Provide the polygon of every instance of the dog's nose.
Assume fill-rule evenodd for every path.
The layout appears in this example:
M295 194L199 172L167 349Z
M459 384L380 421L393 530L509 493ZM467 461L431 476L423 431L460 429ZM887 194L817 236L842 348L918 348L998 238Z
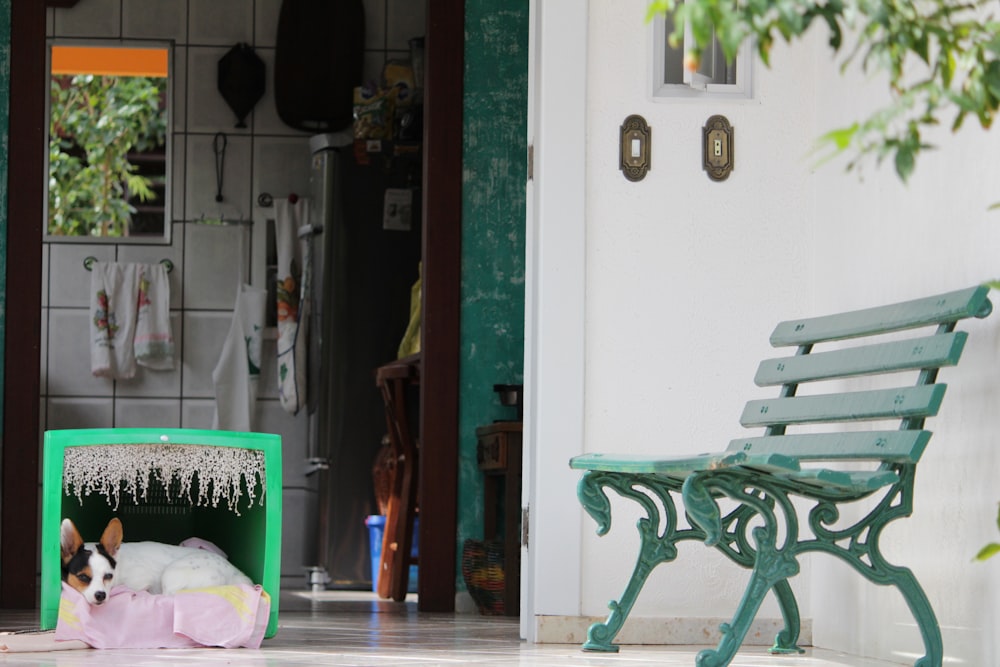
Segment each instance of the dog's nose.
M95 603L100 604L104 602L106 598L106 592L102 591L98 591L94 593Z

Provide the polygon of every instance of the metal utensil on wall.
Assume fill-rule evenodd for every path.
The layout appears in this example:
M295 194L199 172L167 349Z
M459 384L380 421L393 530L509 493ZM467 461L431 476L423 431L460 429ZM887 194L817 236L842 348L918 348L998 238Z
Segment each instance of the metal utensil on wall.
M248 43L237 43L218 61L217 80L217 87L223 98L237 116L236 128L246 128L246 117L265 93L265 64Z

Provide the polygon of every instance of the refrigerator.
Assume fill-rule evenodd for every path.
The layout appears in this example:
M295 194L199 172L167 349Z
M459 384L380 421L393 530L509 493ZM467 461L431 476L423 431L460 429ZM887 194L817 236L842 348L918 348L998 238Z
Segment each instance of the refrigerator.
M378 513L373 480L373 466L381 448L386 429L383 403L375 384L375 368L395 359L409 320L411 289L418 277L421 254L420 194L421 158L418 144L358 141L343 133L316 135L310 139L311 156L310 193L315 224L321 228L314 250L314 323L309 368L310 464L317 478L316 546L318 578L330 589L372 590L372 566L366 517Z

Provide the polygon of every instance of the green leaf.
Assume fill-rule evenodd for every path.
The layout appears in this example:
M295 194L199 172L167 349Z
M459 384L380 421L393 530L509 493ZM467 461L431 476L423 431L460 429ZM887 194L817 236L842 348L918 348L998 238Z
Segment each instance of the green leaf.
M980 550L975 557L975 560L984 561L999 553L1000 553L1000 544L996 543L990 543Z
M988 90L994 99L1000 99L1000 60L992 60L987 66L984 75L985 84Z
M896 152L895 157L895 165L896 171L902 181L907 182L914 169L915 163L914 151L910 148L902 145Z
M858 131L859 127L858 123L855 123L850 126L845 128L836 129L824 134L821 138L821 143L832 143L836 147L837 151L843 151L848 147Z

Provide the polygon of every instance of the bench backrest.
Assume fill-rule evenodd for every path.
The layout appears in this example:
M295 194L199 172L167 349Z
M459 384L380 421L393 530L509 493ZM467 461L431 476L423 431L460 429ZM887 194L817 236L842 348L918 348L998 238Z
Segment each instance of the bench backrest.
M917 463L931 435L923 427L925 418L937 414L946 386L936 382L938 368L957 365L968 334L954 330L956 322L969 317L986 317L992 310L987 287L980 286L927 298L829 316L780 322L769 339L774 347L797 346L796 354L762 361L754 380L759 386L781 386L778 398L748 401L740 422L746 427L765 427L765 435L731 441L729 451L784 454L802 460L868 460L892 463ZM916 382L902 387L844 391L843 382L836 382L832 392L796 397L799 384L898 373L911 370L917 374ZM786 427L803 424L840 424L844 422L867 422L890 419L900 419L898 429L843 430L842 426L830 432L788 433ZM816 345L849 339L864 339L848 348L814 351ZM873 338L897 332L907 332L909 338ZM916 331L930 326L934 330Z

